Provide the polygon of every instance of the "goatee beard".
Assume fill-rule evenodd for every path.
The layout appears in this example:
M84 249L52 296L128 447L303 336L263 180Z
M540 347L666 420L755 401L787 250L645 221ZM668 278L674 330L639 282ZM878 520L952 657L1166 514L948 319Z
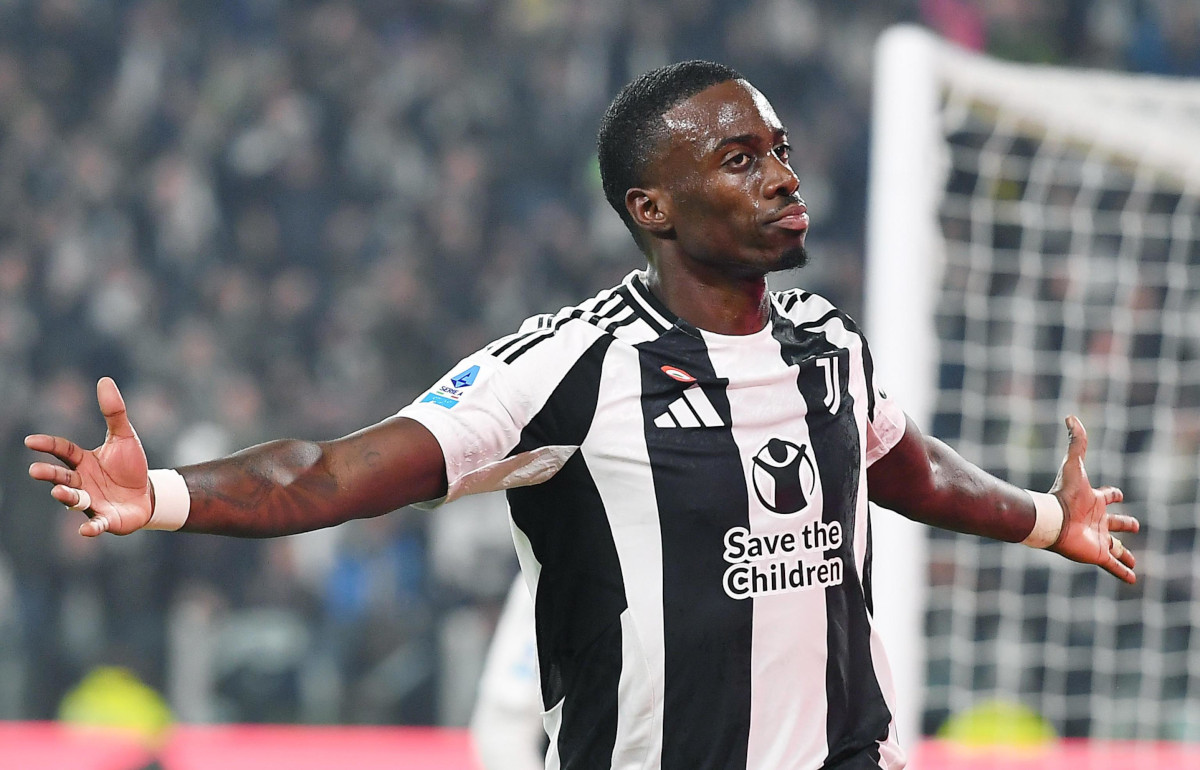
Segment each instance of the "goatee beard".
M778 270L786 270L802 268L808 264L809 256L803 245L799 245L781 252Z

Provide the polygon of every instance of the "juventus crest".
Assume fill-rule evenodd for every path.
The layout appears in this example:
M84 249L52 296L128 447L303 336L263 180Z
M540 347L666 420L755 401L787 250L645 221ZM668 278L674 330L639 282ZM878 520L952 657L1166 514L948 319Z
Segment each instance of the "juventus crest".
M825 396L822 402L830 414L835 414L839 411L841 404L841 375L838 356L824 356L816 359L816 364L823 371L825 386Z

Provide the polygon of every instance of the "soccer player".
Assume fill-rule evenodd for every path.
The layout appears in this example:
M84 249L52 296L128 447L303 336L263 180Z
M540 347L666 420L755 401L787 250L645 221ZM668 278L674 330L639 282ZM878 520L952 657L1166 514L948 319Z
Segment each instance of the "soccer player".
M470 723L470 733L477 757L483 770L535 770L544 766L546 737L541 718L543 711L536 656L535 609L524 580L518 575L511 587L490 645Z
M1087 437L1078 419L1067 417L1068 451L1051 493L1024 491L987 474L915 426L877 383L868 346L854 322L820 297L803 291L768 292L767 273L805 265L809 218L789 158L788 134L766 98L733 70L710 62L688 62L650 71L622 89L603 118L598 144L605 194L648 259L648 267L575 307L530 319L520 330L471 355L396 416L335 441L273 441L209 463L151 471L113 381L98 383L98 399L109 433L92 452L62 437L31 435L26 444L65 463L34 462L29 471L59 502L88 514L81 535L126 534L148 527L249 536L280 536L386 513L405 505L506 488L519 560L534 597L540 685L550 743L547 767L827 769L902 768L887 662L872 623L871 560L872 542L867 500L933 526L1046 548L1134 583L1134 558L1112 533L1137 532L1137 520L1106 510L1123 496L1115 487L1092 487L1083 467Z

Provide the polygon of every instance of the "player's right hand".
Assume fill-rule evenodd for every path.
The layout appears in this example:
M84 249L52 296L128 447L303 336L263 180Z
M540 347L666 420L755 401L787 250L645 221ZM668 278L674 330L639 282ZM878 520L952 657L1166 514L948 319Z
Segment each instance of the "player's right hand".
M89 519L78 529L81 535L94 537L106 532L122 535L141 529L152 515L152 500L145 452L128 418L124 401L114 381L105 376L97 383L97 399L107 426L107 435L102 445L89 452L66 438L41 434L26 436L25 445L30 449L50 455L61 461L66 467L48 462L33 462L28 473L33 479L53 483L50 494L57 501L70 508L91 499L84 511Z
M1084 465L1088 444L1087 433L1081 421L1074 415L1066 418L1069 438L1068 450L1050 492L1058 498L1064 510L1064 520L1058 539L1049 549L1077 562L1097 565L1127 583L1136 584L1136 558L1113 533L1137 533L1141 525L1133 516L1108 511L1108 506L1124 501L1122 490L1111 486L1092 487Z

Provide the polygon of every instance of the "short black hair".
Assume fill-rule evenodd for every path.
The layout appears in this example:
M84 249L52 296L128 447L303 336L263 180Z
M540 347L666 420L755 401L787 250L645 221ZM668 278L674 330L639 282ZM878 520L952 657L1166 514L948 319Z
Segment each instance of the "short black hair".
M666 131L663 115L677 104L714 85L728 81L744 79L736 70L722 64L700 60L691 60L668 65L645 73L623 87L609 106L601 120L597 141L598 158L602 184L606 199L641 245L639 231L625 205L625 195L630 188L642 186L647 165L653 160Z

